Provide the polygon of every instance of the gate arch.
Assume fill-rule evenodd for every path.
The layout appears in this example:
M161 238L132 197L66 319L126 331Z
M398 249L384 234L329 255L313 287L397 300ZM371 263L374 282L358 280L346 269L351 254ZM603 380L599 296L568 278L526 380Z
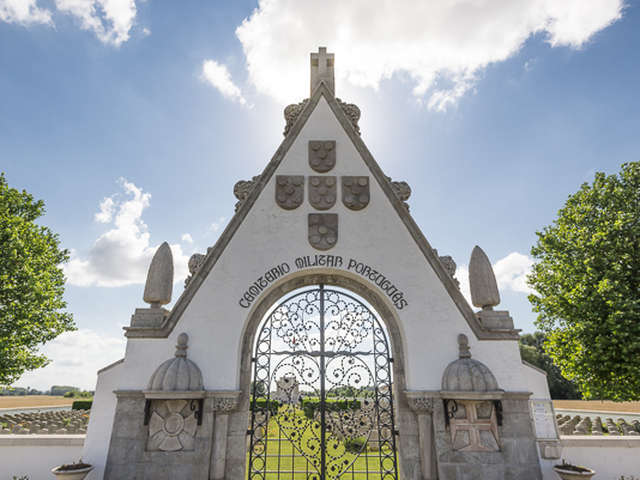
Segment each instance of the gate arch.
M240 352L240 363L238 384L240 391L238 410L229 418L229 446L236 445L239 449L228 458L225 471L229 478L247 478L246 469L250 443L247 437L247 422L250 407L253 366L251 361L258 329L270 309L286 296L295 290L305 287L322 284L327 286L343 288L362 298L370 304L387 331L390 350L393 358L392 368L393 382L392 387L396 429L401 433L397 438L397 456L398 466L403 480L412 480L421 478L419 462L417 456L420 448L415 415L409 408L405 394L406 386L406 358L403 337L396 312L385 301L383 296L365 282L342 272L328 273L305 272L287 277L267 291L262 296L254 305L247 318L245 325Z
M251 413L248 479L286 478L308 480L324 480L345 478L397 480L396 433L394 416L390 349L385 327L365 302L346 292L321 285L300 290L284 299L267 315L259 330L252 361L254 371L250 404Z

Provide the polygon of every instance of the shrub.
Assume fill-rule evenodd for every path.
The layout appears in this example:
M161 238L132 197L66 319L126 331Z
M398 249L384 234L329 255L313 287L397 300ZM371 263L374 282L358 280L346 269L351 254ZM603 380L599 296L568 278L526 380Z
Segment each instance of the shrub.
M359 400L351 399L337 399L327 398L325 401L326 412L349 410L356 410L360 408L361 404ZM309 419L314 419L315 412L320 406L320 399L315 397L309 397L302 400L302 406L305 416Z
M90 410L92 406L92 401L94 400L90 399L92 400L75 400L72 404L72 410Z
M348 438L344 440L345 449L349 452L353 454L358 454L363 451L367 441L364 437L357 437L353 438Z
M262 410L264 411L268 409L272 415L276 414L280 406L279 402L275 400L268 400L265 398L256 398L255 403L256 410ZM253 409L253 399L250 407Z

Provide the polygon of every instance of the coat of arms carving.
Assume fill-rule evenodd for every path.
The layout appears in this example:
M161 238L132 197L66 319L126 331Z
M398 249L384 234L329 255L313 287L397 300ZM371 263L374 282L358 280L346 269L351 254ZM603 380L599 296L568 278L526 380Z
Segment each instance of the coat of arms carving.
M314 171L321 173L325 173L331 170L336 164L336 141L325 141L311 140L309 143L309 164Z
M352 210L360 210L364 208L369 204L370 196L369 178L366 176L342 176L342 199L345 206Z
M330 208L335 204L337 195L337 178L334 176L309 176L309 202L316 210L326 210Z
M309 214L308 219L308 235L309 243L315 248L319 250L327 250L332 248L337 243L338 235L338 214L333 214L323 213L321 214Z
M277 204L282 208L288 210L292 210L298 207L302 204L304 197L304 176L300 175L278 175L276 178L276 186L275 195Z

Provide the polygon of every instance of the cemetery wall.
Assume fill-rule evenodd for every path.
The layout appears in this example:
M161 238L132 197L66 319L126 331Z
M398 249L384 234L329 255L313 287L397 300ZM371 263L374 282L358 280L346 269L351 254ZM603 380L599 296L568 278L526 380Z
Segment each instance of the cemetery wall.
M604 480L619 480L622 475L629 479L633 476L640 479L640 437L626 436L610 437L606 436L600 437L572 435L573 436L562 436L562 457L566 462L586 466L595 470L597 475L593 478Z
M0 435L0 478L11 480L13 476L20 477L26 475L32 480L51 480L53 476L50 471L55 466L79 460L82 455L83 446L85 435L36 435Z

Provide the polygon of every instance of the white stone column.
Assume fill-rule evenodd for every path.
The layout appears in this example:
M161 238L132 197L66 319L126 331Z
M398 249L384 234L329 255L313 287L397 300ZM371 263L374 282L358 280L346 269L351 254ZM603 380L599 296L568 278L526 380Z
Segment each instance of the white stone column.
M229 421L229 415L237 408L239 392L212 392L213 400L214 425L212 450L210 466L210 480L223 480L225 476L227 449L227 441Z
M434 398L422 395L418 392L407 392L407 398L410 409L417 414L418 422L420 457L422 476L423 480L431 480L435 478L433 466L433 420L432 418Z

